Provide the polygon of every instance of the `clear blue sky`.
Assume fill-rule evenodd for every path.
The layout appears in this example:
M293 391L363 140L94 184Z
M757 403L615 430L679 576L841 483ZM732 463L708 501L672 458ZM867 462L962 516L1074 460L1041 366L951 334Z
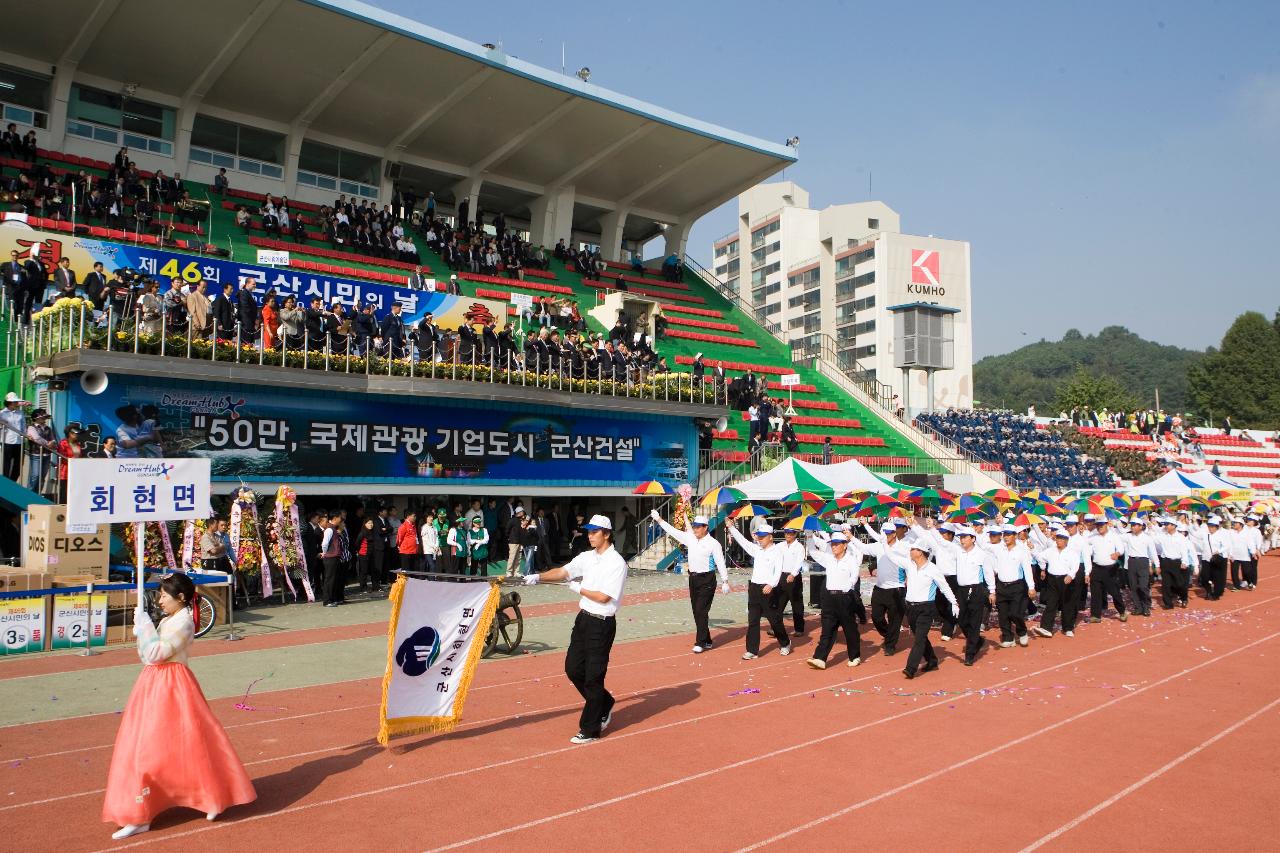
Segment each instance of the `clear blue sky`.
M1114 323L1161 342L1195 348L1216 345L1235 315L1250 308L1271 316L1280 305L1280 212L1280 2L865 3L651 0L642 4L543 2L460 4L375 0L380 6L476 42L501 41L508 54L557 70L564 41L569 71L589 65L593 83L729 128L776 141L800 135L800 160L786 175L809 189L814 206L867 199L869 172L874 195L901 212L904 231L971 241L976 357L1005 351L1076 327L1087 334ZM734 202L704 217L695 228L688 250L705 264L711 240L733 228Z

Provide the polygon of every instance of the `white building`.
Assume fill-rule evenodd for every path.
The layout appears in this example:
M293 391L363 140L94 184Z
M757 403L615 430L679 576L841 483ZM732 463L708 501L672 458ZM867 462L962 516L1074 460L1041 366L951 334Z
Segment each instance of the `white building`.
M738 229L713 242L713 271L798 349L822 352L851 371L871 372L912 412L930 408L967 407L972 404L972 333L969 242L902 234L899 214L882 202L872 201L810 209L808 192L791 181L757 185L738 197Z

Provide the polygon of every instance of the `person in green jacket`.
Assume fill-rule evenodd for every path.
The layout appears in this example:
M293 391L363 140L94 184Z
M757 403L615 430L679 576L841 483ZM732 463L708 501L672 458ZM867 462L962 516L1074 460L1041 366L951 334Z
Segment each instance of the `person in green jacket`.
M488 572L489 532L484 526L482 517L477 516L472 518L471 527L468 536L468 542L470 558L470 574L486 576Z
M448 536L448 541L454 542L454 569L458 574L465 575L469 574L470 539L464 518L457 518L453 529Z

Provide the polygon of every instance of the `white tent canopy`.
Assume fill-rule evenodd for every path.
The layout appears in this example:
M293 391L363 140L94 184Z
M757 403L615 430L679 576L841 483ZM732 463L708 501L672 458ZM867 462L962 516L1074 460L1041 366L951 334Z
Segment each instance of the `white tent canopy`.
M901 487L877 476L855 459L836 464L826 465L807 463L789 457L772 469L744 482L734 484L734 488L743 491L748 499L754 501L779 500L794 492L802 490L811 490L824 486L833 490L836 496L852 491L867 491L875 493L887 493Z
M1154 481L1122 490L1122 494L1135 495L1147 495L1160 497L1169 496L1190 496L1199 491L1222 489L1237 490L1243 487L1213 475L1210 471L1184 473L1176 470L1170 470Z

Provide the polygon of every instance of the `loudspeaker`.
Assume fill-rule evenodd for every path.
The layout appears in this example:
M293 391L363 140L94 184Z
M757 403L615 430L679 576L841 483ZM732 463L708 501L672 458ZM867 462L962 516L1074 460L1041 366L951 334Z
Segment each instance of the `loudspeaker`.
M107 388L109 384L109 377L105 372L97 369L92 369L82 374L79 380L81 389L87 394L96 396L104 392Z
M400 179L402 170L402 164L393 162L387 162L385 168L385 177L390 180L397 181Z

